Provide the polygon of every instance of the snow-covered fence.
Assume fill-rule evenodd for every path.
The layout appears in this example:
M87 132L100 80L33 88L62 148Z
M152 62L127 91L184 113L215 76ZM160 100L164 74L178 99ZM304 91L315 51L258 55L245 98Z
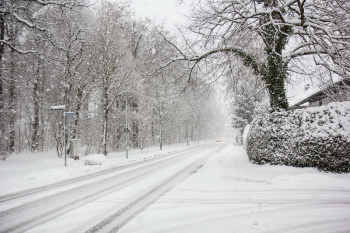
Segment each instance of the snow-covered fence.
M317 167L321 170L339 172L350 172L350 102L342 102L340 103L331 103L325 106L310 108L302 110L289 111L285 112L275 112L262 117L257 118L252 122L249 134L247 140L247 152L250 159L253 163L262 164L268 163L273 164L283 164L292 166L307 167Z

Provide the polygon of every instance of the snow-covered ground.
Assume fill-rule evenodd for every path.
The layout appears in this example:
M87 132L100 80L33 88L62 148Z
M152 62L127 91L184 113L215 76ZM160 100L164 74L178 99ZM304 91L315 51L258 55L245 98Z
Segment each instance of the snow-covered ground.
M29 153L15 154L10 156L4 161L0 160L0 196L1 196L45 185L101 171L112 167L119 166L138 161L168 154L172 152L179 151L195 147L206 142L194 143L187 147L185 144L163 146L163 150L160 152L159 147L145 148L142 153L141 150L130 150L127 160L125 152L113 153L109 153L107 158L105 161L100 158L104 155L94 155L84 156L79 160L67 159L67 167L64 167L64 158L58 158L55 150L37 153ZM85 165L85 159L95 157L95 160L103 162L101 165Z
M350 232L350 174L338 174L321 172L313 168L297 168L284 166L256 165L249 163L244 147L232 141L220 151L212 156L203 166L185 180L177 185L121 228L119 232L198 232L202 233L209 232L333 232ZM64 161L55 157L54 154L34 154L12 156L0 165L0 181L1 195L98 171L110 167L186 149L185 145L167 146L161 153L158 148L146 149L143 154L138 151L131 151L127 161L124 153L109 154L107 162L101 165L84 165L84 160L79 161L69 160L67 168L63 167ZM78 212L88 219L93 217L104 205L115 210L112 203L120 201L123 195L128 196L137 195L142 190L147 189L140 187L153 182L141 180L138 184L126 188L94 203L94 208L88 206L84 209L92 211ZM75 228L74 232L79 232L80 227L73 222L73 214L69 213L51 222L47 222L45 227L34 228L29 232L59 232L65 232ZM173 169L168 169L162 176L171 173ZM156 172L153 177L161 178ZM189 147L192 148L200 144L194 144ZM200 152L205 155L209 150Z
M350 232L350 175L320 172L313 168L300 168L266 165L262 166L250 164L243 147L237 144L231 144L211 158L199 171L174 188L121 229L120 232L198 232L202 233L225 232Z

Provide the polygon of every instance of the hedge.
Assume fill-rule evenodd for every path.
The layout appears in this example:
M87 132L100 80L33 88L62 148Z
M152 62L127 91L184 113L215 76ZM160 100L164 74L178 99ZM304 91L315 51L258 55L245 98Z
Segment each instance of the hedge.
M267 163L300 167L316 167L321 170L325 171L340 172L350 172L350 102L340 102L336 103L331 103L325 106L290 111L276 112L261 116L253 120L247 139L247 153L251 162L258 164L263 164Z

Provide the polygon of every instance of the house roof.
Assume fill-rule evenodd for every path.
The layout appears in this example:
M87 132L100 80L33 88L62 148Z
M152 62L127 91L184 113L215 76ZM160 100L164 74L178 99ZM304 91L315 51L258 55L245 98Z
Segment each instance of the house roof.
M299 106L307 102L315 102L327 97L326 92L325 90L331 88L331 87L333 84L329 85L327 87L317 91L313 91L306 96L300 100L293 104L293 106ZM334 86L335 85L340 86L344 86L344 84L349 85L350 85L350 80L345 79L334 83Z
M303 104L307 102L314 102L322 99L326 97L326 94L322 91L324 90L321 90L309 96L294 104L294 106L298 106Z

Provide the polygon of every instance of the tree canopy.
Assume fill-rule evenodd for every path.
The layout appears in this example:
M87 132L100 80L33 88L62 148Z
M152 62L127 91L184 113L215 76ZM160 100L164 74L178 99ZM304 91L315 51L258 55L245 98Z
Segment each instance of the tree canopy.
M294 74L312 75L315 69L325 69L330 74L334 74L349 80L350 56L349 48L350 42L350 2L345 0L330 1L326 0L214 0L202 0L195 6L190 30L198 35L197 42L188 47L187 53L183 51L172 61L185 60L190 62L190 68L192 69L202 62L212 62L217 63L218 59L233 57L243 62L245 66L253 70L256 75L261 77L265 84L270 96L270 107L274 110L289 108L286 96L285 83L288 77ZM232 59L226 59L226 67L231 66ZM221 69L226 68L220 63Z

